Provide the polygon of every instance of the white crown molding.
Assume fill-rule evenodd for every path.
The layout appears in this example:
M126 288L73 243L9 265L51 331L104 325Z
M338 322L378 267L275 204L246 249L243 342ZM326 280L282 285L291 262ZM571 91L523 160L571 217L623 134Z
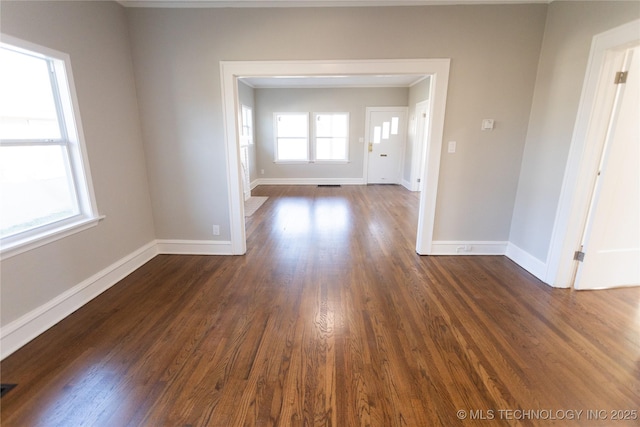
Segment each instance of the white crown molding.
M555 0L115 0L125 7L138 8L266 8L289 7L374 7L407 6L452 5L506 4L529 4L533 3L544 4L550 3Z

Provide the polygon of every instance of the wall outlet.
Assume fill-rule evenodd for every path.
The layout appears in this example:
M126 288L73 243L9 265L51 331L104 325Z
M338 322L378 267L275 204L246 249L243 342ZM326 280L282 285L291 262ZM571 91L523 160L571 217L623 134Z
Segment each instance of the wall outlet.
M219 225L213 225L212 227L212 231L213 235L217 236L220 235L220 230Z
M260 172L261 175L264 175L264 169L261 169Z

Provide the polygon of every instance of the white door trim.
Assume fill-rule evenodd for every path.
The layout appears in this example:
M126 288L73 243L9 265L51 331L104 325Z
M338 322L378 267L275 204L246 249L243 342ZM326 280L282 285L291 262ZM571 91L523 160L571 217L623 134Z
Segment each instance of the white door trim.
M575 126L566 167L547 260L547 268L544 281L556 287L571 288L575 266L573 255L581 239L592 189L578 184L585 181L591 172L595 169L599 156L596 144L587 144L589 132L597 126L602 126L602 120L608 120L608 115L604 117L597 117L595 109L596 105L602 72L608 53L614 50L623 49L639 41L638 32L640 20L637 20L594 36L591 49ZM609 90L615 93L613 82Z
M424 163L427 156L426 152L429 142L428 125L429 127L429 100L418 102L415 106L416 121L415 126L416 126L414 138L414 147L412 162L412 167L410 176L411 182L411 188L415 191L422 191L423 185L421 174L424 172ZM422 117L422 110L426 113L428 117ZM418 183L418 179L422 180Z
M425 191L421 193L416 249L419 254L430 254L431 250L435 212L435 207L440 161L440 151L442 143L447 92L449 75L450 59L440 59L372 60L287 61L220 61L221 88L227 172L230 232L232 253L239 255L246 253L246 238L239 149L237 124L238 98L237 77L271 77L287 75L301 76L422 74L431 76L431 104L432 118L430 131L432 143L428 154L426 172L424 177Z

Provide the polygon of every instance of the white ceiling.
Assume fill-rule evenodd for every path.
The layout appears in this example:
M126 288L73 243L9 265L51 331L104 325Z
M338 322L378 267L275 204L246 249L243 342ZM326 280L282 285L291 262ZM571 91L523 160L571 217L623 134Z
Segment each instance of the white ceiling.
M174 8L215 7L351 7L388 6L412 6L435 5L480 4L508 4L531 3L549 3L554 0L116 0L121 4L127 7L153 7Z

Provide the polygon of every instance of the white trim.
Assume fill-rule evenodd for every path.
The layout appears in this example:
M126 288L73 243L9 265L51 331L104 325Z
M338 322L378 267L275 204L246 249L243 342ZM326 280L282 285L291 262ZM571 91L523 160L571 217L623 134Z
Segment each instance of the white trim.
M119 260L46 303L4 326L0 332L0 361L17 350L108 289L140 267L157 255L156 241L153 241Z
M421 178L422 190L420 194L420 204L416 250L418 254L427 255L432 252L433 231L435 224L435 217L441 154L441 150L443 142L444 125L449 74L450 61L448 59L434 66L434 71L431 75L431 85L429 99L430 120L427 131L428 137L427 147L423 151L425 157L423 161L424 166Z
M262 179L260 179L258 178L251 182L250 186L251 190L253 190L258 186L262 184Z
M416 103L414 108L415 118L414 131L413 135L414 139L413 152L411 164L410 180L412 191L420 191L420 182L418 182L424 170L424 161L426 157L426 152L429 142L429 136L428 131L430 127L429 122L430 117L429 110L429 99ZM422 113L426 114L426 117L422 117Z
M157 240L157 252L160 254L174 254L197 255L233 255L230 241L215 241L193 240Z
M433 235L441 149L443 134L450 63L450 58L435 59L375 60L284 61L220 61L221 94L223 113L227 175L231 250L233 254L244 254L246 250L246 233L245 229L243 192L239 162L239 148L237 132L237 119L238 88L237 78L242 77L312 76L347 75L365 75L422 74L431 76L430 109L432 114L430 134L431 140L425 164L424 190L421 194L416 249L419 254L430 254Z
M510 242L508 242L505 255L514 262L527 271L539 279L544 281L545 274L547 269L547 264Z
M546 263L547 267L543 281L557 287L571 287L574 268L573 254L579 244L584 228L584 220L590 199L591 187L577 184L584 182L591 171L595 170L593 164L598 155L595 151L597 147L586 144L587 137L592 126L598 125L594 112L601 74L608 52L626 46L639 40L638 31L640 20L636 20L593 37L592 44L579 106L556 214ZM616 89L613 83L611 91Z
M507 248L508 242L504 241L433 241L431 255L504 255Z
M2 245L0 251L0 260L5 260L17 255L48 244L96 226L102 220L107 217L101 216L77 220L65 226L49 230L46 234L42 233L17 241L7 244Z
M402 178L400 184L405 188L410 191L414 192L418 190L414 188L413 189L411 183L407 180L403 178Z
M364 185L364 182L362 178L262 178L258 180L258 185Z

